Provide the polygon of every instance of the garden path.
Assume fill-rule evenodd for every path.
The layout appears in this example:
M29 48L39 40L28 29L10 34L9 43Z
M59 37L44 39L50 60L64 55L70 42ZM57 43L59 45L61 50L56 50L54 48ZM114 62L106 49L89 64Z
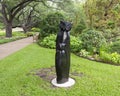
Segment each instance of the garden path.
M17 51L27 46L28 45L33 43L33 37L27 37L29 38L25 38L20 40L14 41L9 43L3 44L0 45L0 59L2 59Z

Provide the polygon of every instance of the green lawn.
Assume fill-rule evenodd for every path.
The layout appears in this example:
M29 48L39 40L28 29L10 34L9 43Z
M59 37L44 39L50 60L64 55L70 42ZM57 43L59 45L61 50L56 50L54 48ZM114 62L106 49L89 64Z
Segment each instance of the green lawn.
M4 32L0 30L0 44L2 44L6 43L20 39L27 37L26 34L25 34L21 32L13 32L12 35L13 33L12 38L6 38L5 36L5 32Z
M120 67L91 61L84 59L83 59L72 54L71 59L71 73L75 72L77 73L81 73L84 75L80 76L71 76L76 80L76 84L73 87L69 88L55 88L51 86L51 83L35 75L34 75L37 70L44 68L49 68L52 66L54 66L54 62L55 50L48 49L40 47L35 44L33 44L15 53L0 61L0 96L120 96Z

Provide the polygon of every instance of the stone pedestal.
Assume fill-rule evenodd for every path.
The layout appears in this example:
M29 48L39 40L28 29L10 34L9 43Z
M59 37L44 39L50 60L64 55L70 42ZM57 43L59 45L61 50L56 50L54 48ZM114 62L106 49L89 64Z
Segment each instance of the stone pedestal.
M74 85L75 84L75 80L71 78L69 78L68 82L67 82L60 84L57 83L56 78L54 78L51 82L54 86L59 87L70 87Z

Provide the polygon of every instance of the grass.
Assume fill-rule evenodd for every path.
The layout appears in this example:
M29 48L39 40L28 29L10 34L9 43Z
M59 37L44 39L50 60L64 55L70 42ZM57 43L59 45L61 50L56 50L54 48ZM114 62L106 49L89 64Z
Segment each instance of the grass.
M76 84L73 87L69 88L55 88L51 87L51 83L47 81L46 81L39 77L35 75L33 75L36 71L36 70L44 68L49 68L52 66L54 66L54 62L55 50L43 48L35 44L33 44L11 55L4 59L0 60L0 96L119 96L120 94L120 68L119 66L115 66L91 61L78 57L73 54L72 53L71 60L71 72L83 73L82 74L84 75L82 77L76 76L71 76L76 80Z
M5 32L1 31L0 32L0 44L2 44L6 43L20 39L27 37L25 36L27 35L21 32L13 32L12 38L5 38Z
M4 28L4 24L0 22L0 29L3 29Z

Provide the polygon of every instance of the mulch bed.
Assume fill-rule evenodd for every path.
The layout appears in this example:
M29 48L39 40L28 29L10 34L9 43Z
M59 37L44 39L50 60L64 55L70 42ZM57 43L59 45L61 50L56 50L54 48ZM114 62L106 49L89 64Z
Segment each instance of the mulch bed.
M34 74L36 75L43 79L44 80L48 81L49 82L56 77L55 67L50 67L52 68L45 68L37 70L38 71ZM81 77L85 75L82 73L72 72L71 74L70 72L70 77L76 76Z

